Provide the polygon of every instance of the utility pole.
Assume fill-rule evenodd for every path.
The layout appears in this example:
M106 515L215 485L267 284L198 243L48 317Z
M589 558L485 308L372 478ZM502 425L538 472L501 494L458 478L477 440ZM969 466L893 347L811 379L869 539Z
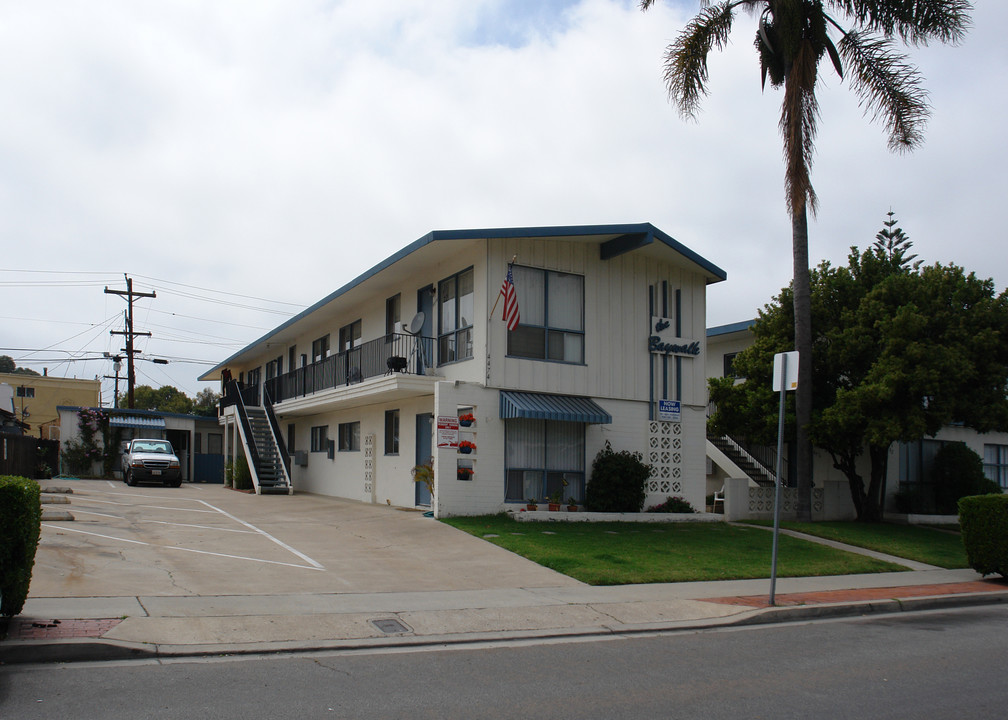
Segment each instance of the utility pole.
M134 354L138 351L134 349L133 340L135 336L140 335L150 337L152 333L146 332L134 332L133 327L133 299L145 297L156 298L156 292L146 293L134 292L132 288L132 279L124 274L128 290L111 290L107 287L103 290L107 294L115 294L126 298L128 305L128 309L125 316L126 327L125 331L111 331L110 335L124 335L126 339L126 347L124 351L127 355L128 408L134 409L134 389L135 385Z
M118 410L118 396L119 380L122 379L119 373L121 368L121 363L122 357L118 355L113 356L105 352L105 356L113 360L114 376L103 375L105 379L115 379L114 394L114 408Z

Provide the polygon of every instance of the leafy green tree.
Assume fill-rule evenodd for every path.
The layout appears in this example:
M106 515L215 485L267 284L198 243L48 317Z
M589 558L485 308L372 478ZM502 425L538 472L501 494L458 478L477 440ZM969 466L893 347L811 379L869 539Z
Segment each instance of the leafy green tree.
M218 404L222 396L210 388L205 388L198 392L193 404L193 410L197 415L206 416L216 416L218 411Z
M134 408L184 414L192 414L194 410L193 401L182 391L173 386L167 385L156 389L146 385L139 385L134 388ZM121 406L125 406L125 394L121 399Z
M884 236L862 254L852 247L846 268L834 268L825 262L811 272L811 311L816 331L813 340L813 398L816 410L809 430L816 445L831 455L834 466L847 477L858 518L871 521L881 517L889 450L893 442L910 442L935 433L944 425L958 420L981 432L1008 427L1008 291L996 296L992 280L982 280L954 265L911 266L910 240L903 236L895 253ZM711 399L718 408L710 423L713 432L746 435L759 442L772 443L776 433L776 406L771 388L773 355L791 348L794 304L788 287L762 310L753 328L755 343L736 357L733 365L747 381L735 386L729 378L711 380ZM870 469L867 483L860 473L858 459L867 449ZM791 428L797 422L790 399L788 421Z
M38 372L28 368L21 367L17 367L16 363L12 357L8 355L0 355L0 373L8 373L30 375L35 376L39 376Z
M665 79L670 98L684 117L695 118L701 101L708 91L708 55L712 49L721 50L727 44L737 8L760 16L754 45L759 58L764 88L768 77L773 88L784 90L779 125L784 147L786 204L792 222L794 347L799 353L799 383L796 393L796 429L800 514L807 517L810 512L812 455L810 437L813 408L813 316L808 248L808 212L815 213L817 200L810 177L819 112L816 90L820 62L827 56L836 73L853 87L867 113L884 124L892 151L910 149L921 143L929 108L920 73L897 48L896 38L909 45L922 45L931 40L954 44L961 40L969 26L972 6L967 0L727 0L717 3L701 0L699 12L666 50ZM640 0L641 10L648 10L656 0ZM831 32L840 39L834 44Z

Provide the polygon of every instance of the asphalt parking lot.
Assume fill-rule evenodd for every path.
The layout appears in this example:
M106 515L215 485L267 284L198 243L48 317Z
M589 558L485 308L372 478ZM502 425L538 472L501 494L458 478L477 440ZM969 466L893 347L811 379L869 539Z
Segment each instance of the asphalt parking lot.
M240 595L302 593L362 593L576 586L580 583L413 511L304 494L255 496L213 485L185 484L179 489L150 486L129 487L119 481L54 479L41 485L71 487L69 510L74 521L44 521L29 597L101 597L131 595Z

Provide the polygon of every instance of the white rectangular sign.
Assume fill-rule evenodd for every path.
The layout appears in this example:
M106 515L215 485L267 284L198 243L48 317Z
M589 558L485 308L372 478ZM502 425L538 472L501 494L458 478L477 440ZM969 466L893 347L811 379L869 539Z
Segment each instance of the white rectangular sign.
M782 389L781 385L782 371L782 364L786 355L786 363L784 375L784 389L788 391L792 391L796 389L798 385L798 376L799 354L796 350L785 353L779 353L774 356L773 377L773 384L772 388L774 392L780 392Z
M681 422L681 402L662 399L658 401L659 403L658 413L660 421L671 422Z
M459 420L457 416L437 416L437 448L457 448L459 441Z

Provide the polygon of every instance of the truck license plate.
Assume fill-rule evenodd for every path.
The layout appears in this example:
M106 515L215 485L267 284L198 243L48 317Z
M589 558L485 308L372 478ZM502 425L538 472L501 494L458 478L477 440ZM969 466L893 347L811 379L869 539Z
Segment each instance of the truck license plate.
M161 475L161 470L156 470L156 469L151 471L153 476L157 476Z

